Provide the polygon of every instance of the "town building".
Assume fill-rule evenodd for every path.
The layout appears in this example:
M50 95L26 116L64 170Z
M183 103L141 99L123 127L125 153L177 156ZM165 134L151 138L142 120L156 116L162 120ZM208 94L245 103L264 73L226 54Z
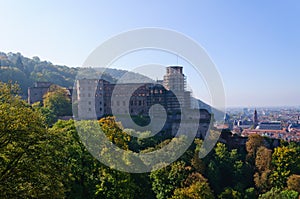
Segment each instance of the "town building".
M257 128L257 129L266 130L264 129L271 130L282 130L282 126L281 121L270 121L266 122L260 122Z

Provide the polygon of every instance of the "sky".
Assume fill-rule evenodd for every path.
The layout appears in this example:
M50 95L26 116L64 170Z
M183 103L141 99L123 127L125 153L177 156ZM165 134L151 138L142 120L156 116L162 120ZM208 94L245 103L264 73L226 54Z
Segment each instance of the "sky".
M113 36L134 29L148 27L155 27L173 30L181 33L191 38L203 47L216 66L222 78L225 90L227 106L259 107L264 106L300 106L300 90L299 85L300 63L300 1L240 1L236 0L224 1L173 1L169 0L161 1L157 0L149 1L136 0L120 1L69 1L65 0L59 1L53 0L49 1L27 0L29 1L0 0L0 52L19 52L25 56L30 57L37 56L52 63L75 67L82 66L89 54L102 43ZM154 53L148 56L144 54L148 62L151 57L156 57L155 61L168 65L176 64L176 57L168 55L158 55ZM205 101L209 101L208 92L197 88L197 77L187 73L187 78L191 80L194 92ZM114 66L126 69L130 64L136 63L129 57L114 63ZM200 77L198 85L204 84ZM179 59L181 65L186 64L183 60ZM133 60L138 56L131 56Z

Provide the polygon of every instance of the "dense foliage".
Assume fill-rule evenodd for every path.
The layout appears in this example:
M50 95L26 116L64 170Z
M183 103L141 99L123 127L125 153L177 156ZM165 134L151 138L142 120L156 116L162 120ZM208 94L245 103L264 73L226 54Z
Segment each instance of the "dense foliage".
M196 139L182 157L168 166L150 173L136 174L122 172L109 168L101 163L89 153L79 137L73 120L64 121L59 120L51 126L47 125L47 113L29 105L18 96L19 90L16 85L0 83L0 198L133 198L157 198L161 199L168 198L178 199L217 198L287 198L297 199L299 195L300 175L300 146L296 143L282 143L273 149L267 144L265 138L256 135L250 136L246 144L236 148L224 143L218 143L212 151L202 160L197 156L203 140ZM120 123L116 123L113 117L99 119L98 125L101 125L108 139L124 150L131 150L144 153L155 150L170 142L171 138L163 137L147 140L130 138Z

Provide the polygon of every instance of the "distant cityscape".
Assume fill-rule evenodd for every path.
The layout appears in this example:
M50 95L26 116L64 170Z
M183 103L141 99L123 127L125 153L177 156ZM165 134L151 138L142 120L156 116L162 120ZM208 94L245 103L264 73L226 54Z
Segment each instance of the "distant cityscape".
M257 134L268 137L276 139L281 139L287 141L300 141L300 108L292 107L265 108L261 107L262 108L235 108L227 109L226 113L225 124L225 128L229 128L233 134L235 134L246 137L252 134Z

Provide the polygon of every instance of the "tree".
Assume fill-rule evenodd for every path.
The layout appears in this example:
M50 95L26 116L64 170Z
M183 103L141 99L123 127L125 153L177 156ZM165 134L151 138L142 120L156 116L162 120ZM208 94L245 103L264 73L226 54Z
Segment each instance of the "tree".
M244 199L252 199L257 198L255 191L256 190L252 187L250 188L249 188L245 190Z
M158 170L151 172L150 177L152 181L152 189L156 195L156 198L160 199L164 199L172 196L173 193L176 188L182 187L182 183L186 178L188 174L188 168L186 167L184 162L180 161L176 162L175 162L168 166Z
M72 115L72 106L70 97L69 97L67 89L66 89L59 87L52 87L54 86L50 87L50 92L47 92L43 97L43 103L44 107L50 109L57 117L62 116L68 116Z
M54 111L46 107L41 106L41 103L39 102L35 102L37 103L32 104L32 107L38 111L40 112L43 117L45 124L47 124L48 127L52 126L57 120L57 116L54 113Z
M299 175L294 174L290 176L287 181L287 185L289 190L293 190L296 191L300 193L300 175Z
M125 132L124 131L122 126L121 123L116 122L115 117L111 116L107 116L109 117L101 118L99 121L99 122L101 129L108 139L114 144L123 149L128 150L130 139L130 135L129 135Z
M271 190L261 195L259 195L259 199L272 199L270 198L275 199L298 199L299 192L298 194L296 191L288 190L282 190L278 188L273 187Z
M228 150L225 144L221 143L217 143L217 145L215 148L215 153L212 160L208 165L208 171L207 173L209 181L214 190L217 195L226 187L235 187L240 190L244 189L247 185L245 179L247 180L243 174L245 167L244 163L240 159L240 157L236 149Z
M292 173L291 173L294 168L294 165L297 165L298 160L299 162L299 157L297 152L297 148L294 147L282 146L274 149L274 151L272 155L272 164L274 168L271 177L271 181L272 185L279 188L283 188L286 187L287 180L288 178Z
M214 198L213 194L206 179L199 173L191 173L186 179L183 184L184 187L175 189L174 193L172 197L174 199L188 198L193 199L204 198L211 199L209 198Z
M99 182L98 177L99 169L102 165L88 152L86 148L82 143L77 133L73 120L66 121L60 120L50 128L48 132L48 141L47 146L52 153L48 156L52 156L59 167L57 167L57 170L63 178L62 182L66 190L65 196L68 198L93 198L95 194L96 190L96 186Z
M272 151L263 146L262 146L258 148L258 149L255 161L255 164L257 171L254 175L254 181L256 186L259 190L259 192L265 192L270 189L271 186L270 181L271 167L272 155Z
M207 199L213 199L214 197L214 196L207 182L196 182L187 187L183 188L179 188L175 189L174 194L172 197L172 199L200 199L198 198Z
M102 167L100 168L99 169L99 182L96 186L97 190L96 191L96 198L102 199L104 198L111 199L115 199L124 198L133 199L135 195L137 188L130 174L128 173L118 171L108 168Z
M257 134L253 134L248 137L248 141L246 143L246 149L248 153L247 156L247 158L252 165L253 165L255 161L256 153L259 147L264 145L264 138Z
M193 157L191 160L191 164L195 170L203 174L204 173L206 168L205 164L203 160L199 158L199 152L201 147L203 143L203 141L199 139L195 139L194 143L195 143L196 146Z
M222 193L218 195L218 198L223 199L242 199L242 194L239 192L231 188L226 188Z
M16 95L18 92L18 86L16 85L0 83L0 149L0 198L60 198L64 197L65 190L62 183L62 177L56 169L58 167L49 152L47 142L47 135L44 122L39 112L36 111L18 96Z

